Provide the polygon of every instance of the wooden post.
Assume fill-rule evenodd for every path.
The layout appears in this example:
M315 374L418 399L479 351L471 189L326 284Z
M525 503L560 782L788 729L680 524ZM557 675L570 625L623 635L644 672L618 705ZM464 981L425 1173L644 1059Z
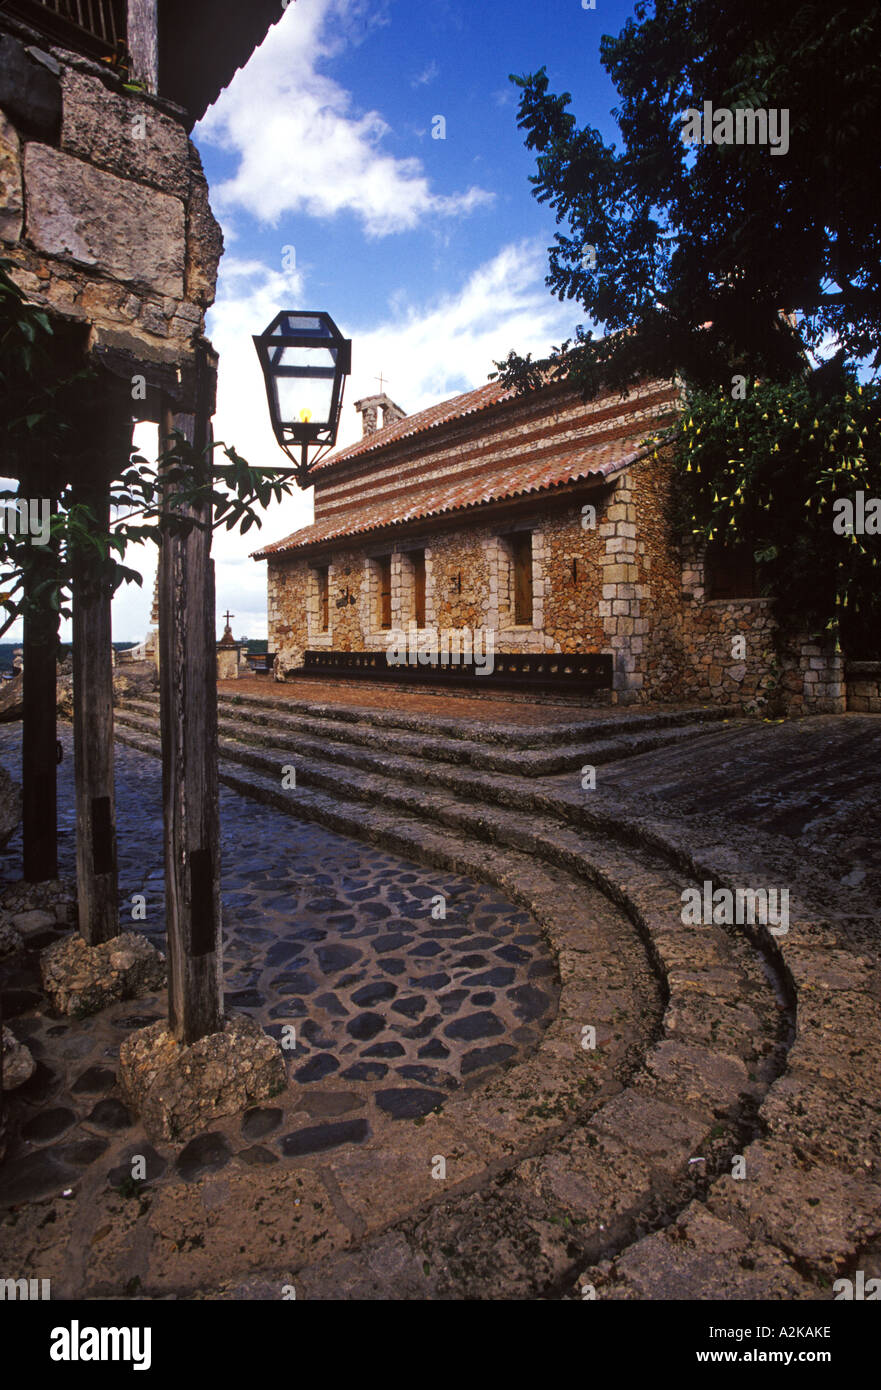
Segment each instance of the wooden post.
M158 0L127 0L127 46L132 62L131 77L143 83L147 91L154 94L158 93Z
M110 589L89 573L89 556L76 556L73 567L73 649L74 738L77 838L77 883L79 932L88 945L97 945L119 934L118 886L114 778L112 630ZM109 483L78 490L77 501L89 503L102 530L109 524ZM125 441L120 433L121 459L125 463Z
M198 514L206 529L194 528L188 536L164 536L159 554L160 711L162 744L169 1025L175 1038L186 1044L223 1028L218 784L214 569L211 557L211 505ZM201 452L210 440L214 369L203 353L200 359L195 415L163 412L163 444L174 428Z
M56 674L58 614L43 602L38 613L25 615L23 642L23 726L22 749L23 866L24 880L38 882L57 878L56 714ZM47 546L39 567L32 572L28 587L31 593L54 573L56 564L55 552ZM50 501L50 512L55 510Z

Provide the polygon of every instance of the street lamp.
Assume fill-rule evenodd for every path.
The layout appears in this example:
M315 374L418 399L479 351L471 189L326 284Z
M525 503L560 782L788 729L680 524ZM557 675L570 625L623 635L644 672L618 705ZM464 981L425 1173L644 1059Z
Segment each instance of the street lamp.
M262 334L253 338L264 375L272 427L278 443L295 465L292 471L301 485L305 483L309 469L335 444L346 376L351 372L351 340L344 338L328 313L307 311L281 311ZM308 452L311 447L317 450L310 461ZM293 451L299 445L299 460Z

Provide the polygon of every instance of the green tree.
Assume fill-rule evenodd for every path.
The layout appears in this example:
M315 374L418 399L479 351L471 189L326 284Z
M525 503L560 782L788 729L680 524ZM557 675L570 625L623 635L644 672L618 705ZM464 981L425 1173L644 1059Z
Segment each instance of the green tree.
M536 156L533 195L553 209L559 228L549 252L548 285L561 300L574 299L604 333L576 326L573 337L538 362L513 352L495 367L505 384L526 391L544 380L566 378L591 396L601 388L625 390L643 377L679 378L685 383L684 414L656 444L671 443L677 478L675 513L681 540L749 544L756 558L762 591L776 598L781 627L838 634L849 655L881 656L881 604L877 585L879 537L835 533L835 501L881 495L881 389L858 385L854 364L881 366L881 10L876 0L829 5L812 0L657 0L639 4L619 35L601 41L601 58L622 99L616 111L623 147L606 144L597 129L577 126L569 94L553 95L546 70L511 79L521 89L518 122ZM767 143L685 143L687 114L703 111L707 101L714 110L777 110L778 153ZM814 369L809 354L832 343L835 357Z
M657 0L639 4L618 38L603 37L600 56L622 99L616 114L624 148L605 144L597 129L577 126L568 94L552 95L546 70L512 80L522 89L517 121L538 158L533 194L552 207L562 226L550 251L549 285L561 299L575 299L606 332L601 340L580 328L552 363L593 391L601 381L623 387L646 375L680 373L686 381L714 389L737 372L780 380L804 366L803 352L833 335L848 360L881 359L881 8L875 0L839 4L808 0ZM717 108L775 109L788 112L788 150L774 155L767 144L684 144L684 114L709 100ZM529 384L528 362L514 354L502 368L507 381Z

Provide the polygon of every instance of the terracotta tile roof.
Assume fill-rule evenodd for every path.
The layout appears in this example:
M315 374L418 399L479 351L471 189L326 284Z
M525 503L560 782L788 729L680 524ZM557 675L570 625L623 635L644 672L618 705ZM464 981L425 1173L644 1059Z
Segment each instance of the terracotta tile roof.
M626 403L612 396L586 407L584 415L571 411L572 393L567 393L570 405L559 414L560 387L545 388L532 395L534 406L525 422L521 410L507 449L504 417L495 419L486 434L488 455L483 457L480 436L459 447L442 427L503 403L525 400L513 390L492 382L389 425L326 459L316 472L353 460L367 466L350 479L348 470L327 473L317 481L315 523L253 553L256 559L297 551L345 538L557 489L576 482L606 479L634 462L644 452L643 443L650 428L675 410L676 389L670 382L645 382ZM414 443L412 460L397 445L411 437L437 431L439 440ZM457 462L448 463L451 451Z
M371 434L351 445L330 455L315 467L315 474L330 468L341 462L375 452L392 443L406 439L457 419L471 415L495 405L516 398L515 388L506 388L496 381L448 399L414 415L410 415Z
M644 452L641 442L646 433L643 428L638 436L606 443L549 460L519 460L507 467L495 469L491 476L457 480L455 475L445 477L405 498L397 496L369 501L342 514L322 519L255 553L254 559L289 552L322 543L387 527L540 492L581 480L595 479L599 482L631 464Z

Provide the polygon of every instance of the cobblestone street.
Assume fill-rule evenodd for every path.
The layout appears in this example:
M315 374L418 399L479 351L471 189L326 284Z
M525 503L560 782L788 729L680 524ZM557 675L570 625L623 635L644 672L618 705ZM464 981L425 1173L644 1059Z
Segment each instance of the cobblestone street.
M493 1068L529 1053L557 1003L553 961L528 913L520 911L491 889L455 875L433 872L222 790L225 1006L250 1013L275 1037L295 1040L286 1052L291 1090L277 1105L213 1128L211 1134L160 1158L118 1096L114 1060L125 1033L165 1015L165 997L118 1004L94 1019L56 1019L43 1012L35 957L6 977L6 1012L40 1064L34 1078L15 1095L21 1134L0 1174L0 1200L8 1202L59 1191L92 1164L119 1180L129 1173L128 1154L149 1151L151 1179L165 1171L191 1179L224 1166L235 1153L244 1164L264 1164L365 1139L377 1109L396 1119L416 1119L442 1104L451 1090L486 1079ZM143 932L164 950L160 763L127 747L117 748L117 796L122 924ZM71 733L62 727L65 759L60 770L61 875L75 877ZM0 732L0 760L17 777L18 731ZM0 874L13 878L20 853L20 831L0 860ZM134 895L143 895L146 918L132 921Z

